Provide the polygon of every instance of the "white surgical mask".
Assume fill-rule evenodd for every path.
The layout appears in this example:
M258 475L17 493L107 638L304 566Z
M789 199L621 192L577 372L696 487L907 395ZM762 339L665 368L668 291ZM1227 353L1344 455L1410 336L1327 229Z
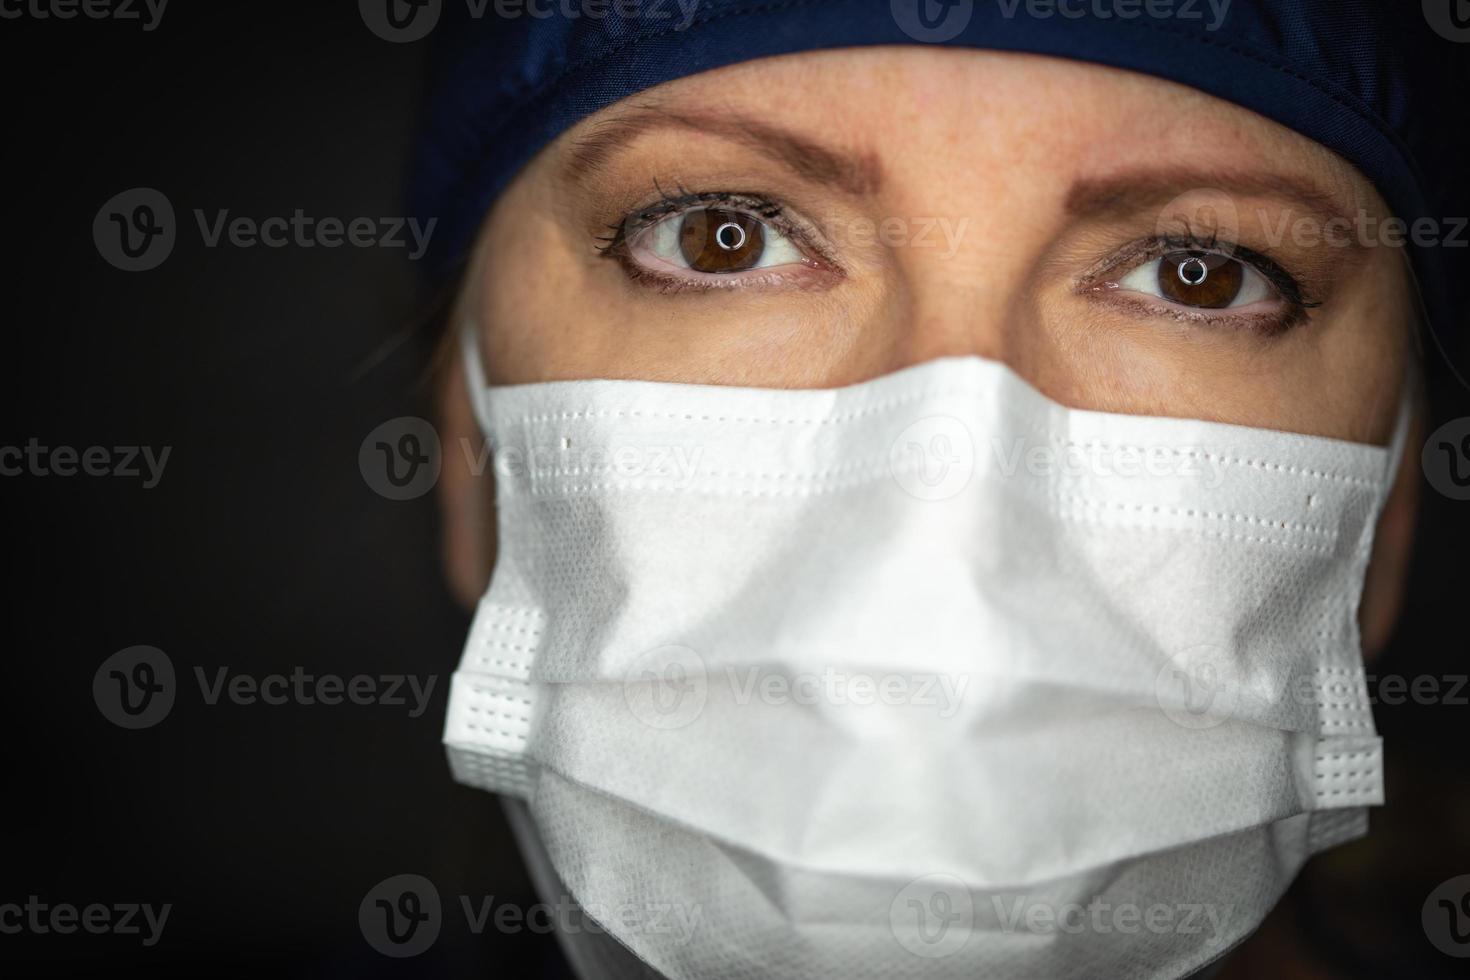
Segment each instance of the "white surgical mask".
M1258 925L1309 855L1364 833L1367 807L1382 802L1381 748L1368 707L1356 615L1373 533L1401 449L1403 418L1391 449L1214 423L1072 410L1049 400L1002 364L973 357L938 360L840 390L772 390L621 381L580 381L486 388L473 342L466 346L474 408L494 451L500 554L453 683L444 738L457 780L524 799L556 870L587 912L652 968L671 978L1182 977L1215 961Z

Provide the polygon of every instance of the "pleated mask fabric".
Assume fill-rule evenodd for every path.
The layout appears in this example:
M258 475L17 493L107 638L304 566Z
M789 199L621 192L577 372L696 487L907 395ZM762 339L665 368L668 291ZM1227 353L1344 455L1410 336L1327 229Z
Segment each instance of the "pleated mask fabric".
M500 552L452 685L444 738L457 780L524 800L553 866L583 908L649 967L668 977L1183 977L1215 961L1258 925L1309 855L1364 833L1367 807L1382 803L1382 752L1369 709L1356 616L1375 526L1402 450L1406 407L1390 448L1208 422L1074 410L1049 400L1003 364L974 357L939 359L843 389L773 390L627 381L573 381L487 388L472 341L466 348L476 413L494 453Z

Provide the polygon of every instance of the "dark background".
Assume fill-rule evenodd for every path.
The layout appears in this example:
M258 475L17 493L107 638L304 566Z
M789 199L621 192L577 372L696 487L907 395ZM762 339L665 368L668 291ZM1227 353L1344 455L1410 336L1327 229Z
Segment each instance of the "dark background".
M554 940L532 932L472 934L456 896L529 906L535 901L495 798L452 783L439 743L446 691L468 621L441 585L433 494L398 503L373 492L358 470L358 446L375 426L401 415L430 415L425 343L410 326L424 304L404 248L204 248L192 209L236 215L398 216L426 44L388 44L365 29L354 4L175 3L152 33L135 21L0 20L3 110L5 331L0 445L173 447L160 485L113 477L1 477L8 563L1 901L173 903L162 941L150 949L124 935L0 935L0 975L564 976ZM1453 977L1457 963L1431 947L1419 918L1424 899L1441 880L1470 872L1470 705L1380 705L1375 712L1389 751L1387 808L1373 812L1374 835L1315 861L1254 951L1261 976ZM1446 678L1469 673L1465 555L1470 509L1425 487L1419 553L1402 630L1374 673ZM428 711L413 719L405 706L204 704L192 677L194 667L264 673L413 674L438 677ZM439 941L415 960L392 960L370 949L358 927L358 905L374 883L405 872L433 880L447 907ZM178 213L179 243L158 269L128 274L105 263L92 240L93 216L114 193L142 185L163 191ZM111 653L141 643L165 650L179 674L179 698L166 721L128 732L104 719L91 698L93 674ZM1470 401L1431 354L1436 422L1470 414ZM1298 961L1330 965L1331 974L1302 973Z
M470 934L454 899L459 893L529 906L534 900L495 797L453 784L439 743L448 683L469 621L441 585L434 494L396 503L372 491L358 470L358 448L371 429L396 416L431 414L423 345L410 327L421 307L415 267L400 248L205 248L191 212L353 218L398 216L425 44L388 44L365 29L354 3L175 3L151 33L135 22L0 20L6 208L3 444L173 446L159 486L113 477L5 478L6 553L10 566L6 739L0 901L174 903L160 943L144 950L136 936L0 936L0 974L370 976L561 975L555 941L541 934ZM298 664L309 673L437 675L429 710L411 719L406 706L204 704L192 668L289 674ZM375 882L402 872L428 876L446 902L446 922L434 947L415 960L391 960L369 948L358 928L358 904ZM174 661L180 694L169 717L148 730L125 731L105 720L91 699L92 675L108 654L139 643L159 647ZM141 185L162 190L178 214L178 244L153 271L124 273L102 261L92 239L93 216L113 194Z

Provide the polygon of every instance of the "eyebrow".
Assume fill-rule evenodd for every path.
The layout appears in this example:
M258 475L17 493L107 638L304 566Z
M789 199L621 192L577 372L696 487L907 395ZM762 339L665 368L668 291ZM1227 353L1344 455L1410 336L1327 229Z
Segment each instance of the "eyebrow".
M885 177L877 155L844 153L767 122L742 114L682 111L655 105L640 105L600 123L572 143L562 176L576 182L596 175L606 162L642 134L662 130L684 130L717 136L745 146L785 166L802 177L861 197L879 191ZM1290 201L1324 220L1353 220L1337 196L1321 185L1298 175L1268 171L1169 168L1136 170L1104 177L1077 179L1070 188L1063 204L1070 216L1084 218L1128 218L1163 206L1190 190L1218 191L1230 198L1259 197Z
M872 195L882 186L883 172L877 157L871 153L847 154L822 145L793 132L750 117L725 113L692 113L642 105L603 123L573 142L564 175L569 180L580 180L596 174L606 161L641 135L656 130L681 129L720 137L745 146L785 166L808 181L833 186L854 196Z
M1076 181L1068 191L1064 207L1074 217L1095 218L1130 217L1149 210L1161 208L1189 191L1212 191L1221 193L1233 202L1243 197L1270 198L1291 202L1325 220L1338 219L1352 221L1339 198L1324 187L1297 175L1238 170L1183 171L1176 169L1151 169L1134 171L1102 178L1086 178Z

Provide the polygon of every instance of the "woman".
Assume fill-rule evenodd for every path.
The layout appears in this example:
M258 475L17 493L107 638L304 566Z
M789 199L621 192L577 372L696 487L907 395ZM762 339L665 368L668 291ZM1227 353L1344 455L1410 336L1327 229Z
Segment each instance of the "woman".
M1399 604L1415 504L1413 468L1398 466L1413 410L1420 300L1444 319L1435 252L1411 255L1395 220L1432 214L1410 150L1380 112L1401 112L1410 75L1369 13L1352 5L1234 4L1193 20L1185 9L1104 4L1062 14L1024 5L703 4L677 21L650 5L595 20L561 13L466 28L431 104L422 174L424 213L444 218L436 261L454 285L441 420L451 442L489 435L498 499L468 454L445 464L446 563L455 592L478 609L445 726L457 778L508 795L523 848L544 890L572 896L589 918L561 929L574 964L587 976L1183 976L1214 969L1261 921L1307 856L1362 834L1383 779L1361 665L1387 638Z

